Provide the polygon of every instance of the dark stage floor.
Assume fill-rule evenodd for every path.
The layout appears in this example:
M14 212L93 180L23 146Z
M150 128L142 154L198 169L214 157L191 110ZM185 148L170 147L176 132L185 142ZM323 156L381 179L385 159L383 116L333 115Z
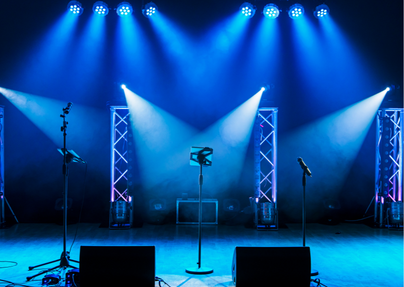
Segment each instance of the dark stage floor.
M156 275L162 278L171 286L233 286L231 275L231 265L234 248L238 246L298 246L302 244L300 224L291 224L277 231L258 231L240 226L203 226L202 265L214 268L214 273L209 275L190 275L184 272L186 268L196 266L197 256L197 226L155 225L145 225L141 228L126 230L111 230L104 228L99 228L99 224L80 224L78 235L72 250L72 258L79 260L80 245L156 245ZM362 286L371 287L390 286L394 287L403 286L403 232L384 229L373 229L365 225L355 224L342 224L335 226L329 226L317 224L307 224L306 245L311 247L312 268L317 269L322 283L330 287L341 286ZM61 226L50 224L17 224L8 229L0 230L1 245L0 254L0 279L23 283L26 277L33 275L35 271L28 271L28 266L56 259L60 256L63 246L62 234L63 230ZM69 225L68 250L74 235L76 225ZM41 286L40 281L36 280L25 284L31 286ZM14 264L3 261L14 261L18 263L16 267L4 268ZM266 279L270 287L270 278ZM0 286L8 286L4 282Z

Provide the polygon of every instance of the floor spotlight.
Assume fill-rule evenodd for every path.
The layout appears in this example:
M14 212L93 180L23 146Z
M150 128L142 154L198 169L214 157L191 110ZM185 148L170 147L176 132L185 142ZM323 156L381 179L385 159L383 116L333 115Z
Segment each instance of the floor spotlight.
M101 1L98 1L94 3L93 7L93 11L96 15L105 16L109 13L109 9L107 4L106 3Z
M124 84L122 84L121 87L122 89L126 89L126 85Z
M83 13L83 9L81 3L77 1L70 1L68 4L67 8L69 12L70 13L74 15L79 16Z
M156 4L152 2L148 2L150 3L147 3L142 11L143 15L148 18L154 15L158 10L158 8Z
M278 17L280 13L280 11L277 5L271 3L269 4L268 4L264 7L263 12L264 16L271 19L274 19Z
M240 6L240 10L242 14L246 17L251 18L255 15L256 9L256 7L251 4L252 3L246 2Z
M291 6L288 13L290 18L294 19L301 18L304 14L304 9L302 5L297 3Z
M315 11L314 12L314 16L319 19L327 16L328 15L330 10L328 6L324 4L317 6Z
M133 8L131 4L127 2L121 2L117 7L116 11L118 15L122 17L129 16L133 13Z

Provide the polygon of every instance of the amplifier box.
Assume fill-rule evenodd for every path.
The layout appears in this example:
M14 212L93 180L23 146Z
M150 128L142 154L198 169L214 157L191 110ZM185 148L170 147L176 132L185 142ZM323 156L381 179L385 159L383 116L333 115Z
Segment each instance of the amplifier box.
M195 198L184 199L178 198L176 204L176 224L199 224L199 199ZM202 199L202 224L218 224L218 203L217 199Z

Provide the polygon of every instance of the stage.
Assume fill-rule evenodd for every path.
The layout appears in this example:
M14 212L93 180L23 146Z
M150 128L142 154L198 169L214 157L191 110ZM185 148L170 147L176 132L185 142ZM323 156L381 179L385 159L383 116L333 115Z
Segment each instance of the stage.
M202 266L214 268L214 273L207 275L191 275L186 273L184 269L196 266L198 250L197 226L168 224L162 225L145 225L141 228L133 228L129 230L111 230L107 228L99 228L99 224L83 223L79 225L78 234L71 253L71 258L79 260L80 245L139 246L156 246L156 275L172 286L207 286L211 287L232 286L231 265L235 246L268 247L302 246L301 224L288 224L277 231L258 231L240 226L228 226L222 225L210 226L204 225L202 237ZM389 286L394 287L403 286L403 232L397 230L377 229L361 224L342 223L334 226L315 224L307 224L306 244L311 250L312 268L319 270L319 276L311 278L319 278L322 284L330 287L341 286L361 286L372 287ZM17 224L7 229L0 229L0 236L2 244L0 251L0 279L31 286L41 286L42 276L27 283L25 279L39 271L28 271L28 267L59 258L63 248L63 227L55 224ZM67 251L73 240L77 225L68 225ZM270 286L269 270L267 274L257 274ZM5 268L16 264L4 262L11 261L18 262L17 266ZM0 286L6 286L9 284L1 282Z

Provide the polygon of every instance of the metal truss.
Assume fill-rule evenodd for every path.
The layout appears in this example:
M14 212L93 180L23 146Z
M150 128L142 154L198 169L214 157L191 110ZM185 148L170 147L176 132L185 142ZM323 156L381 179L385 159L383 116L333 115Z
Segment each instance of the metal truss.
M392 211L391 208L399 204L402 206L403 180L403 137L404 109L395 108L383 109L378 111L377 118L376 166L375 195L375 207L374 222L376 226L381 227L386 226L386 222L389 217L388 210ZM401 221L402 219L402 209L401 211Z
M258 229L278 229L277 200L277 118L278 108L259 108L254 128L254 152L255 174L255 189L254 200L256 205L255 212L255 222Z
M128 180L127 176L128 170L128 130L130 123L130 113L127 106L110 106L111 120L111 186L110 209L110 228L118 228L130 225L131 223L131 198L128 193Z

